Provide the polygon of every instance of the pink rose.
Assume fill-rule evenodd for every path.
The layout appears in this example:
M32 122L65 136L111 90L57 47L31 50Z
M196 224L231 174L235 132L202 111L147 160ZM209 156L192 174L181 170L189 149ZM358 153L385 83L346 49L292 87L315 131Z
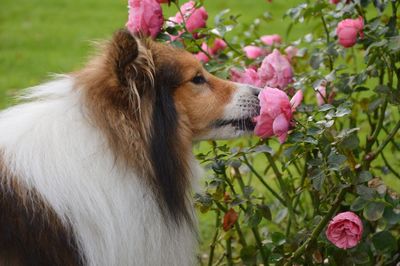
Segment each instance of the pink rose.
M211 59L207 56L208 55L203 52L204 51L207 52L210 56L212 55L211 50L205 42L203 42L201 46L202 50L204 50L199 52L194 56L198 59L198 60L204 63L206 63Z
M346 249L351 248L357 245L362 238L363 226L362 222L358 216L352 212L344 212L335 216L330 222L326 231L326 235L329 241L330 241L337 247L342 249Z
M260 38L261 41L265 44L270 46L280 44L282 42L282 38L278 34L275 34L271 35L265 35Z
M325 101L326 97L326 87L323 85L318 86L315 90L316 92L316 96L317 104L320 106L326 103Z
M160 3L155 0L129 0L129 17L126 26L129 31L134 34L138 33L155 38L161 30L163 23L163 15Z
M288 46L285 50L286 56L289 61L290 61L296 56L298 52L298 48L297 48L293 46Z
M249 59L255 59L265 54L262 48L256 46L248 45L250 46L245 46L243 49L246 55Z
M244 84L252 85L258 87L263 87L263 85L258 75L257 71L253 68L249 67L243 72L236 69L231 69L231 78L230 78L232 81Z
M200 62L205 63L209 62L210 58L203 52L199 52L195 54L195 56Z
M339 44L340 44L344 47L348 48L353 46L356 43L358 34L362 39L363 37L363 30L364 24L363 19L364 18L360 17L357 19L346 19L340 22L337 27L336 32L337 35L339 39Z
M262 82L265 82L266 86L281 88L279 89L284 89L287 85L293 81L293 70L287 58L281 55L281 54L276 48L272 53L265 57L258 71L259 76Z
M226 44L222 39L215 39L213 46L213 47L210 48L204 41L201 46L201 47L204 51L208 53L208 55L213 56L215 55L222 50L226 48L227 45ZM194 55L200 61L204 63L207 63L209 60L210 58L203 52L201 51Z
M221 39L215 39L214 44L213 42L213 47L211 49L211 53L214 55L223 50L227 47L227 44Z
M256 125L254 132L258 136L262 138L269 138L267 137L277 136L281 145L286 140L289 129L292 124L293 112L303 99L303 95L301 89L296 93L290 101L285 92L275 88L267 87L261 91L258 97L260 101L260 115L254 118Z
M206 21L208 18L208 14L205 9L204 7L196 8L196 4L194 1L190 1L182 5L180 9L184 17L182 18L181 14L179 11L176 15L174 19L172 19L173 21L177 23L181 23L185 22L187 30L190 32L192 32L200 28L204 28L206 25Z

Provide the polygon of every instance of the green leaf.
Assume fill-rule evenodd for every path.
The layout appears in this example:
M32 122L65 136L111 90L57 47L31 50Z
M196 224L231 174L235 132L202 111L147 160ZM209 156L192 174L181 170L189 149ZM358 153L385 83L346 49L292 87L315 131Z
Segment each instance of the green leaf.
M340 105L337 109L337 110L335 114L336 117L342 117L351 113L351 110L349 108L341 106Z
M400 213L394 211L392 207L386 207L384 212L383 216L389 224L394 225L400 223Z
M364 185L357 185L356 187L356 191L358 195L359 195L366 200L370 200L371 199L375 196L376 192L375 190Z
M323 185L325 178L325 172L320 169L313 169L315 170L311 173L311 177L314 189L320 191Z
M263 218L264 218L270 221L272 220L272 214L270 209L267 205L263 204L259 204L261 205L257 205L257 207L259 211Z
M385 204L380 202L369 202L364 209L363 214L366 219L370 221L376 221L382 218L384 212L385 206Z
M395 53L399 51L400 51L400 35L396 36L394 36L389 38L388 47L391 52Z
M323 59L324 59L322 54L318 53L315 53L311 56L310 61L310 65L314 70L318 69L323 61Z
M271 239L273 243L277 246L284 245L282 244L286 243L285 235L283 233L277 232L273 232L271 235Z
M358 183L363 183L368 181L372 179L373 176L372 175L369 171L361 171L358 177Z
M388 231L383 231L375 234L372 238L372 242L376 250L377 250L383 253L389 253L393 251L397 250L397 242L394 236Z
M358 211L362 210L365 206L367 202L366 200L360 197L357 197L353 202L350 207L351 210L354 211Z

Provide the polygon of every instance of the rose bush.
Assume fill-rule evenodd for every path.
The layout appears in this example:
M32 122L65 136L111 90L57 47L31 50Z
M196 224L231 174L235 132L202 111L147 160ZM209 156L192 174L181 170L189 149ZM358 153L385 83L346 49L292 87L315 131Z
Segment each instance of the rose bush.
M203 244L199 256L199 264L211 265L395 265L400 259L399 245L400 227L400 202L399 197L400 161L400 45L398 9L400 2L393 0L374 1L370 0L325 0L307 1L288 10L285 16L289 34L300 24L309 23L311 31L291 43L283 31L269 36L264 31L264 18L256 19L253 25L241 26L240 17L224 10L214 18L214 24L207 20L207 11L201 1L184 3L172 0L169 7L179 12L174 18L166 19L162 29L149 14L138 11L138 17L132 25L156 25L157 35L145 28L139 30L128 23L128 28L189 51L198 57L209 71L222 77L263 88L260 95L261 113L255 120L257 124L255 133L262 137L244 138L238 141L203 143L196 156L209 171L202 191L194 196L203 224L208 224L201 240ZM265 1L265 5L275 5L274 1ZM215 226L209 227L210 221L215 221Z

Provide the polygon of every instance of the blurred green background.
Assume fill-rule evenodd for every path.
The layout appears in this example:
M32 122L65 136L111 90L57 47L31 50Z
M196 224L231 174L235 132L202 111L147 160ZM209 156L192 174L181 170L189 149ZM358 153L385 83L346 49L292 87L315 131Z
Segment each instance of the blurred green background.
M93 42L109 38L116 29L123 27L127 19L127 0L114 1L106 0L82 0L78 1L64 0L17 0L3 0L0 12L0 107L6 107L13 103L12 98L17 90L38 84L51 78L51 73L63 73L77 70L84 65L88 58L94 51ZM283 14L288 8L297 4L300 0L282 1L274 1L270 3L265 0L205 0L205 6L209 14L208 24L212 27L215 14L228 7L235 14L240 14L239 22L245 25L251 23L256 17L260 17L266 11L273 15L273 21L262 24L263 28L261 32L266 34L277 33L284 35L289 20L282 20ZM163 5L165 17L174 15L177 11L175 6ZM293 36L300 36L301 32L293 30Z

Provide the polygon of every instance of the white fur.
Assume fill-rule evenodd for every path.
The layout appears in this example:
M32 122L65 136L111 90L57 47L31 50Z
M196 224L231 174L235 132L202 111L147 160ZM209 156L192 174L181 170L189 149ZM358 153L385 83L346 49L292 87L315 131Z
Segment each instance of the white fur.
M234 120L251 117L255 116L258 111L259 102L256 96L260 90L260 89L252 86L236 83L236 87L234 92L230 101L224 108L223 120ZM249 134L249 131L239 129L232 125L228 124L228 125L213 128L205 134L199 137L200 140L215 139L225 139L236 138L241 136L245 134Z
M21 182L29 188L34 188L43 196L64 222L71 224L83 254L91 266L156 265L195 265L194 257L196 242L196 234L186 225L168 230L160 213L152 194L135 173L116 166L114 156L107 147L105 139L99 130L92 125L89 119L78 90L73 90L74 79L64 76L55 81L34 88L26 98L36 98L32 102L21 104L0 113L0 148L4 153L6 162Z

